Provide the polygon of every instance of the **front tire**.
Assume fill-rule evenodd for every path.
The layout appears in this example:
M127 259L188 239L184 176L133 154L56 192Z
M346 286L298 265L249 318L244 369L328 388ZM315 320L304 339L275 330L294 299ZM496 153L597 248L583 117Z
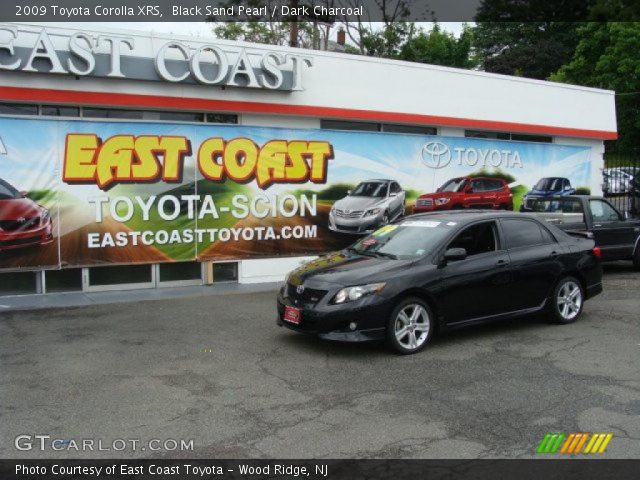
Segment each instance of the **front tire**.
M400 302L393 310L387 323L387 330L386 335L389 346L396 352L404 355L413 354L418 352L425 348L432 336L435 328L435 319L428 305L422 299L415 297L409 297Z
M554 289L550 299L551 305L551 318L555 323L562 324L567 324L575 322L580 316L583 309L585 298L584 290L579 280L572 276L568 276L563 278L559 281Z

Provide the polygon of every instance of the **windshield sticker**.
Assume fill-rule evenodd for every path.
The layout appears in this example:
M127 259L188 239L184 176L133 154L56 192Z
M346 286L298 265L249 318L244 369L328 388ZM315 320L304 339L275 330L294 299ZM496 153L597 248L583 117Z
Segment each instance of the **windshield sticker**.
M375 231L372 235L377 236L382 236L387 234L396 229L397 229L397 225L387 225Z
M404 226L413 227L434 228L440 225L442 223L438 221L431 221L418 220L414 221L407 221L401 224Z
M368 238L362 241L362 245L366 247L373 245L377 243L377 241L375 238L371 237L372 238Z

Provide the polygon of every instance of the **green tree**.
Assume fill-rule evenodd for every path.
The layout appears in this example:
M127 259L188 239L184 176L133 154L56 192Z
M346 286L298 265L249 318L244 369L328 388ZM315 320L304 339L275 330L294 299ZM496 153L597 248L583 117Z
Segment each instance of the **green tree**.
M474 46L484 71L540 79L545 79L552 73L571 59L577 43L576 30L579 24L570 22L479 22L474 30Z
M436 23L431 31L420 30L401 47L398 58L409 61L469 69L474 67L478 64L471 55L471 49L473 30L465 25L459 38L448 32L441 30L440 26Z
M618 22L602 23L591 22L580 27L577 31L578 44L571 60L550 77L550 80L614 90L616 91L616 105L619 136L618 148L620 152L632 153L640 144L640 22Z
M552 73L571 59L577 43L576 33L580 21L585 19L594 0L483 0L475 18L477 26L474 30L474 48L480 60L483 71L541 79L545 79Z

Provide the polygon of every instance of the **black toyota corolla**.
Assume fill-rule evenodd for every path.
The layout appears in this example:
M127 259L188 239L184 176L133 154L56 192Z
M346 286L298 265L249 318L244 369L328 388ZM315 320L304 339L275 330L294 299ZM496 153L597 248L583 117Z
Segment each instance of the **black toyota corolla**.
M581 315L585 300L602 291L602 272L599 259L599 250L591 239L571 236L530 214L490 211L465 211L421 214L408 217L397 223L385 226L344 250L326 255L291 272L278 296L278 324L300 332L315 334L326 339L349 341L386 340L393 349L404 354L414 353L424 348L436 331L544 311L557 323L572 323Z

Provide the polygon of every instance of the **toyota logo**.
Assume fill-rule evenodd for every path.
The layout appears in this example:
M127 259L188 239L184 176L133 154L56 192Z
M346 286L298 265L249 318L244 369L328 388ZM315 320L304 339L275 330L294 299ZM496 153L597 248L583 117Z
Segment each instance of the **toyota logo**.
M17 220L18 223L24 223L26 222L26 218L24 217L19 217Z
M421 154L423 163L429 168L438 169L446 167L451 162L451 152L448 146L441 142L437 141L433 141L423 145Z
M298 294L302 294L304 292L305 288L304 286L300 285L298 287L297 285L296 291Z

